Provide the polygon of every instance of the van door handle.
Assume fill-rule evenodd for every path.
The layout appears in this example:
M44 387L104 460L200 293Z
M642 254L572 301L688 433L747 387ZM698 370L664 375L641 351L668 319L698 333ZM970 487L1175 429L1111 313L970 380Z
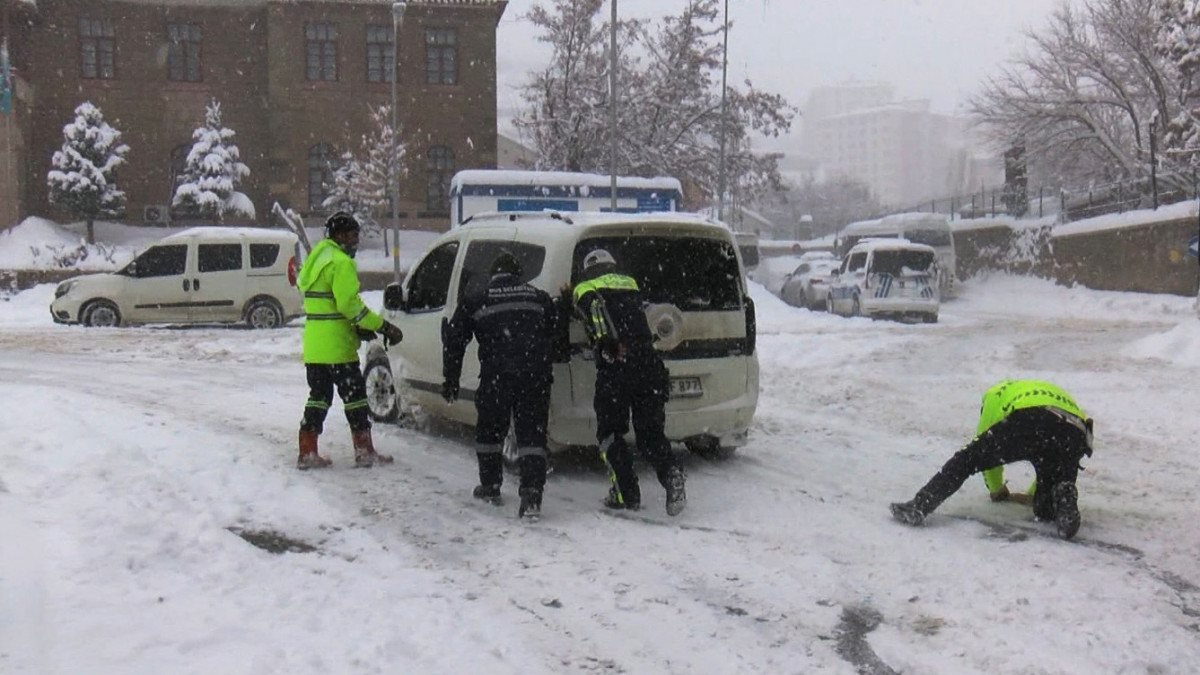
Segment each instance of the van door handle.
M200 281L198 278L194 278L196 279L193 279L193 287L195 291L199 291L200 289Z
M185 292L190 290L190 280L189 280L185 278L182 283L183 289Z

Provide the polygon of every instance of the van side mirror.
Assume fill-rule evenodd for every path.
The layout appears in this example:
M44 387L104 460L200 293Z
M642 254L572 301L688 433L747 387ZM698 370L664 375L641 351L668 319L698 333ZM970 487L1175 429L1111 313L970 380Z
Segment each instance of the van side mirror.
M396 311L406 311L402 286L398 283L393 282L387 285L384 292L383 304L385 309Z

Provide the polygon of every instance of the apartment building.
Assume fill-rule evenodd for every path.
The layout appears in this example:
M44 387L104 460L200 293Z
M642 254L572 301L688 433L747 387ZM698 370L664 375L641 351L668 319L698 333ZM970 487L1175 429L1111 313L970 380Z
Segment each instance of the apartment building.
M234 130L242 160L252 171L241 187L257 208L257 222L266 222L273 202L317 218L342 151L356 148L369 127L370 108L391 103L395 65L399 138L406 146L405 170L399 184L400 227L439 230L448 228L448 184L455 170L496 167L496 26L508 3L503 0L408 0L401 15L388 0L37 0L2 0L15 74L17 102L0 150L19 169L9 180L18 218L33 214L66 220L48 204L45 176L75 107L85 100L97 105L131 148L117 179L128 197L126 223L156 223L183 216L169 209L174 185L209 99L221 101L224 126Z

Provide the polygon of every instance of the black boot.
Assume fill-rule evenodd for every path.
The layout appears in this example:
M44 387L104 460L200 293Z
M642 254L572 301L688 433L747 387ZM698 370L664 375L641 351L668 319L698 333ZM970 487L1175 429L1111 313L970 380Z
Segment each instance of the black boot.
M622 493L614 484L610 489L602 503L607 508L617 510L628 510L635 511L640 509L640 492L632 497L627 493Z
M686 495L685 486L686 478L682 467L673 464L666 472L663 482L666 493L666 511L669 516L675 516L682 512L686 506Z
M1077 501L1078 497L1077 487L1071 483L1058 483L1053 488L1053 499L1055 511L1055 522L1057 530L1061 537L1065 539L1070 539L1074 537L1080 527L1081 519Z
M524 519L535 522L540 519L540 515L542 498L542 492L540 489L524 487L519 490L520 500L520 505L518 511L518 517Z
M501 488L503 480L503 458L500 452L478 452L477 456L479 471L480 485L473 490L473 497L485 501L497 506L502 505Z
M911 501L890 504L890 509L894 519L911 526L918 526L922 525L927 515L933 511L931 504L932 500L927 492L923 489L917 493Z
M518 517L535 521L539 519L542 499L542 494L546 479L547 467L546 456L538 454L526 454L519 457L520 488L519 493L521 500L518 512Z

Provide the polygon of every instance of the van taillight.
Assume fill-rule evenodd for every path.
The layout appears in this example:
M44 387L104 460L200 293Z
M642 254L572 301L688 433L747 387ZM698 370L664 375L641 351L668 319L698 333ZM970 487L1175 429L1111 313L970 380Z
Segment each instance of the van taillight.
M296 287L297 279L298 265L295 257L294 256L289 259L287 267L287 276L289 284Z

